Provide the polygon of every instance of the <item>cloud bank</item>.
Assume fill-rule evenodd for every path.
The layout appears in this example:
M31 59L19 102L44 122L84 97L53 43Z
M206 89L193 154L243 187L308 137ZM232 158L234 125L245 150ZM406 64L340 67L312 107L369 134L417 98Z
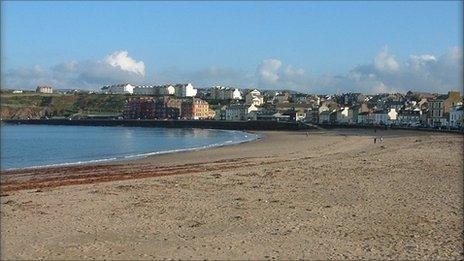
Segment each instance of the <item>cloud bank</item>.
M384 47L369 63L356 66L345 75L312 75L301 69L294 68L290 65L286 65L278 59L271 59L265 60L259 65L257 70L258 86L262 88L278 89L283 88L307 92L327 93L356 91L367 93L390 92L404 92L411 90L434 92L446 92L453 89L462 90L463 58L462 48L454 47L449 49L445 54L438 56L432 54L410 55L406 61L400 62L389 52L388 47Z
M10 70L5 73L3 78L2 87L11 88L32 89L39 85L50 85L58 88L97 89L103 85L121 82L139 82L144 80L145 74L145 65L143 61L136 61L130 57L127 51L117 51L99 60L71 61L58 64L47 70L38 65L33 66L32 68L19 68Z
M463 58L462 48L456 47L451 48L441 55L429 54L412 54L404 61L398 60L385 45L370 62L356 66L344 75L314 75L301 68L297 68L276 58L265 59L258 64L255 71L251 72L219 66L212 66L195 70L187 70L176 67L171 67L152 74L147 79L144 61L137 61L129 56L128 51L117 51L99 60L71 61L58 64L49 69L45 69L38 65L13 69L6 72L2 78L2 88L34 89L37 85L47 84L60 88L98 89L103 85L122 82L143 83L164 83L191 82L200 87L205 87L215 85L227 85L245 88L257 87L264 89L290 89L310 93L360 92L367 93L390 92L404 92L411 90L443 93L453 89L462 90Z

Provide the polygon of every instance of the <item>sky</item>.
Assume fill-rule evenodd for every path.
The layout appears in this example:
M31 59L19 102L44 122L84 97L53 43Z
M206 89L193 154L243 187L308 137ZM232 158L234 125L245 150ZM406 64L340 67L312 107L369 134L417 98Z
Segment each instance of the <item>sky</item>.
M462 1L436 2L390 2L384 1L366 2L342 1L253 2L249 1L231 2L198 1L188 2L161 2L89 1L75 2L69 1L29 2L2 1L1 19L2 69L1 88L33 89L38 85L47 84L57 88L99 89L103 85L124 82L139 84L156 84L190 82L199 87L222 85L244 88L289 89L310 93L359 92L391 92L411 90L437 92L445 92L451 89L462 90Z

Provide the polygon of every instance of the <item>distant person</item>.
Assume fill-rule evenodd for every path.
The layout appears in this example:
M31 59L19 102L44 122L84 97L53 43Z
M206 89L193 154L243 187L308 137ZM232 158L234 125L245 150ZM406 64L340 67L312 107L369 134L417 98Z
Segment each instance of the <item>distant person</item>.
M309 133L307 131L306 133L306 137L309 137Z
M383 143L383 137L381 135L380 140L380 142Z
M376 144L377 138L375 136L374 140L374 144Z

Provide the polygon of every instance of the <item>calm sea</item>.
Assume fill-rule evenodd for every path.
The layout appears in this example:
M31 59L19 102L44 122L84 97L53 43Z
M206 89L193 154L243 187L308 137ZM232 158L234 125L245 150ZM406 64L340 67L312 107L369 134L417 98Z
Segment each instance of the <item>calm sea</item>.
M125 127L68 126L38 125L14 125L6 124L1 126L1 170L9 169L44 166L68 165L129 159L157 154L234 144L256 139L257 135L236 131L192 129Z

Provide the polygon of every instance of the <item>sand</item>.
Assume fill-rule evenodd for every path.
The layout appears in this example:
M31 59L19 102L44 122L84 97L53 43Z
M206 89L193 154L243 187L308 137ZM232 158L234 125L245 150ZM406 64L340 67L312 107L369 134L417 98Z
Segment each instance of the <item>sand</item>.
M333 130L328 131L312 131L307 138L305 132L262 132L264 138L255 142L206 150L162 155L129 162L11 172L2 172L1 223L1 259L255 259L463 259L463 135L402 131L377 131L376 136L384 136L384 143L373 144L373 130Z

